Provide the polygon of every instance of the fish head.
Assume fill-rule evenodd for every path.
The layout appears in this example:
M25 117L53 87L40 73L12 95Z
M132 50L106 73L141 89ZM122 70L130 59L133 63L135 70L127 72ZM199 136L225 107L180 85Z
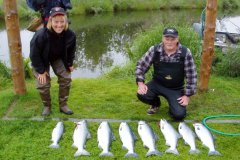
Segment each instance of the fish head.
M142 125L146 124L146 122L141 120L138 122L138 125Z
M195 131L203 130L201 129L204 127L202 123L194 123L193 125L195 129Z
M100 124L98 129L105 128L106 128L110 127L109 123L106 121L102 121L101 124Z
M59 122L58 121L57 126L62 126L63 124L63 122Z
M161 119L159 123L159 126L161 130L164 130L165 126L166 126L167 120L163 119Z
M184 129L185 127L186 129L186 124L184 122L180 122L178 128L179 131Z
M142 126L146 125L146 122L144 121L139 121L138 124L138 131L142 130Z
M86 120L82 120L80 121L82 124L86 124L88 122Z
M122 131L123 128L126 127L127 123L125 122L121 122L119 128L119 132Z

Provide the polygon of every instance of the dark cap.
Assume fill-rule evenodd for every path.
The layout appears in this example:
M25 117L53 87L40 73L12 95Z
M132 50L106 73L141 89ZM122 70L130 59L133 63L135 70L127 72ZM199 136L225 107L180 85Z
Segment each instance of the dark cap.
M177 38L178 36L178 31L174 28L172 28L168 27L170 28L165 28L163 32L163 36L165 37L169 37L167 36Z
M57 15L66 15L66 13L64 9L60 7L56 7L52 8L50 12L50 16L53 17Z

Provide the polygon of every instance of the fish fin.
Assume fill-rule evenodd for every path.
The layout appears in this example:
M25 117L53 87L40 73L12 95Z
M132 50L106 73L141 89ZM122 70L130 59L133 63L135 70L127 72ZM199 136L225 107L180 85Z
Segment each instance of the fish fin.
M170 144L167 140L165 144L165 145L170 146Z
M59 148L60 147L59 144L52 143L52 144L48 146L51 148Z
M101 153L100 153L99 157L107 157L105 156L109 157L113 157L113 154L110 152L103 152Z
M161 152L155 149L156 150L151 151L153 150L150 151L150 150L146 153L146 157L153 155L161 156L163 154Z
M172 148L171 150L170 148L166 150L165 153L171 153L177 155L179 155L179 153L177 149L172 150Z
M125 158L133 157L138 158L139 157L137 153L133 152L135 153L130 153L128 152L125 156Z
M77 150L77 151L74 155L74 157L77 157L82 155L85 156L90 156L90 153L84 149L83 150L79 151L81 150Z
M127 147L123 145L122 146L123 149L127 149Z
M91 137L90 131L87 136L87 139L90 139Z
M72 147L78 148L77 147L73 142Z
M117 140L116 139L113 133L112 134L111 139L113 140Z
M138 139L136 135L132 132L133 134L133 138L135 142L137 139Z
M159 139L158 135L154 132L154 139L157 140Z
M223 155L219 152L215 150L216 151L209 151L208 156L212 156L217 155L217 156L221 156Z
M184 144L187 145L189 144L184 140Z
M189 150L189 154L196 154L200 153L200 150L196 149L195 150L191 149Z
M177 137L178 139L182 138L182 134L181 136L178 132Z

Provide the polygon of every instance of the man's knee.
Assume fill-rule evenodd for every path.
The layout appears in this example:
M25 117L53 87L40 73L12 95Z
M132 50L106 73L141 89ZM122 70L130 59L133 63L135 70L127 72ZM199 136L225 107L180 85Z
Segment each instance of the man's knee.
M171 111L170 116L176 120L183 120L186 116L186 110L183 110L181 111L176 112L172 112Z

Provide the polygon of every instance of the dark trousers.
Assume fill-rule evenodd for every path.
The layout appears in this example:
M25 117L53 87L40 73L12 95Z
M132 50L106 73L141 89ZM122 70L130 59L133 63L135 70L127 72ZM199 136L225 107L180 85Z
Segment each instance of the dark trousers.
M179 120L183 120L186 115L186 107L179 104L177 99L184 95L184 90L183 88L179 89L170 89L165 87L153 80L145 84L148 86L148 90L146 94L143 95L137 94L138 99L143 102L150 105L159 106L161 104L159 96L163 96L168 101L169 107L169 113L174 119Z

